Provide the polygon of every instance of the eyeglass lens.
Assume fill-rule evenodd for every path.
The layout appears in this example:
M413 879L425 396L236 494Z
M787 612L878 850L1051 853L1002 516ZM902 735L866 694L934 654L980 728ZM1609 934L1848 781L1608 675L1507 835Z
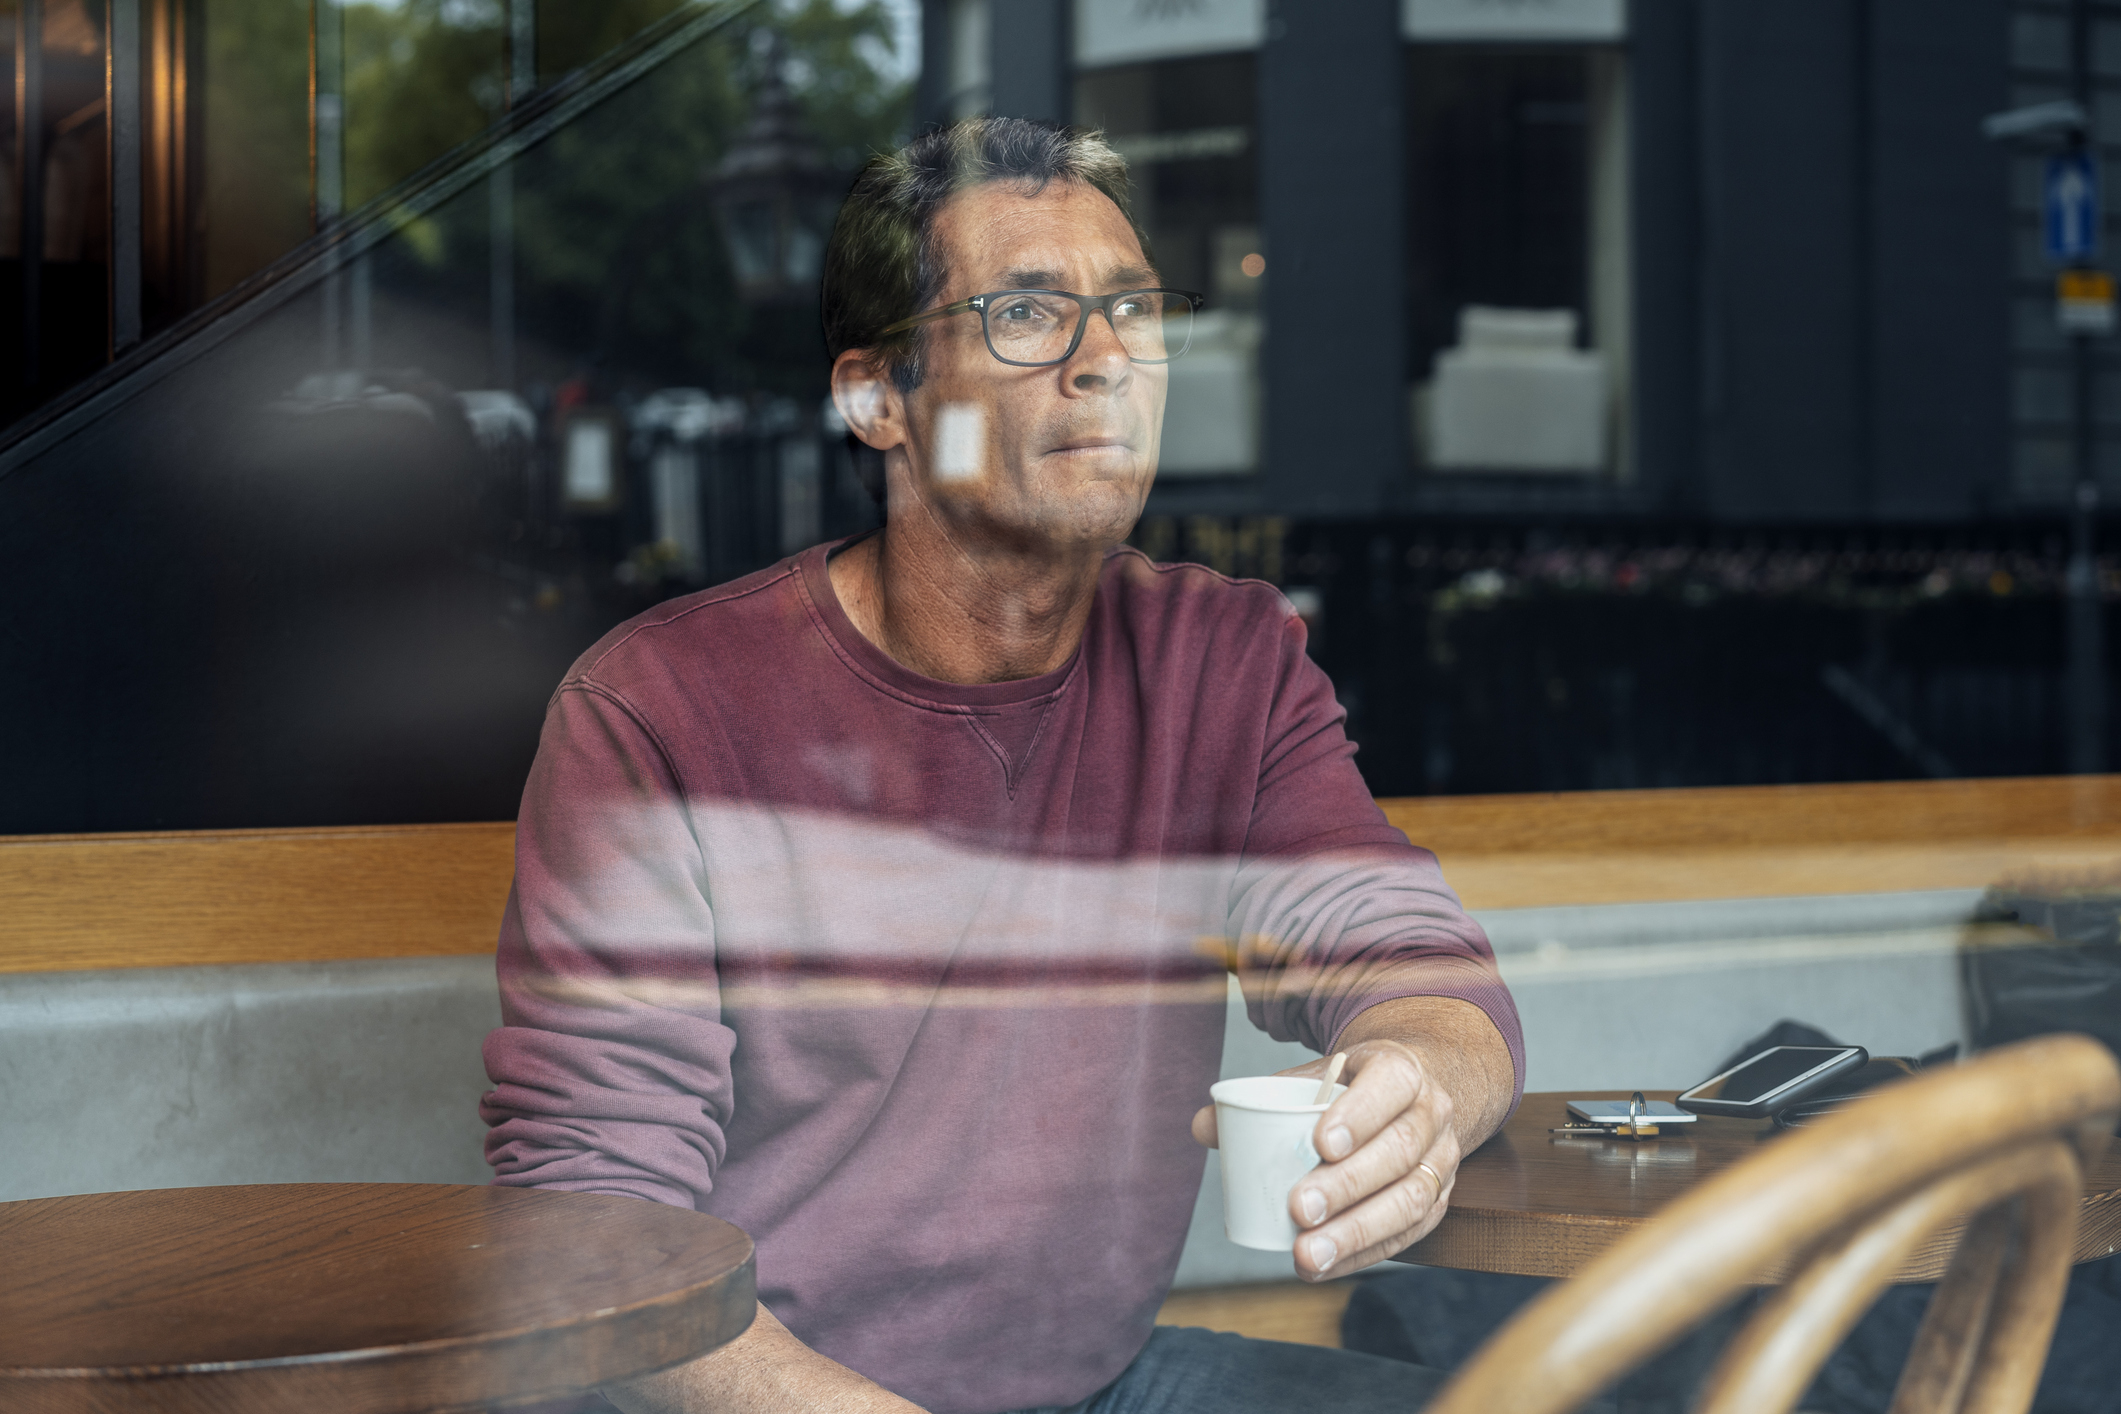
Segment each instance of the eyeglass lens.
M1012 292L994 299L985 310L986 334L994 354L1007 361L1027 364L1054 363L1066 358L1085 308L1067 296L1040 292ZM1160 362L1183 352L1190 342L1193 311L1191 300L1177 294L1147 290L1126 296L1108 307L1114 331L1131 360Z

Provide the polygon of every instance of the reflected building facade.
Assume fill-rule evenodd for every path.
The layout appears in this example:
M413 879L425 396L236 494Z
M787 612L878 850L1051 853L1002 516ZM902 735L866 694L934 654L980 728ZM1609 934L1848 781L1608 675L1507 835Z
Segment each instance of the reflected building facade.
M1138 543L1243 573L1273 572L1320 604L1319 650L1341 688L1371 779L1383 793L1756 782L2070 770L2062 619L2071 394L2038 227L2039 153L2014 154L1983 138L1982 119L2004 107L2067 95L2067 15L2008 3L1704 6L1655 0L1379 0L1339 6L1062 0L996 7L962 0L930 11L930 115L976 106L1104 124L1143 157L1145 189L1217 192L1210 223L1257 252L1261 276L1221 308L1249 325L1246 362L1200 367L1207 438L1256 427L1258 456L1163 476ZM1212 257L1175 215L1155 231L1160 257L1190 269ZM1173 387L1173 438L1187 437L1182 391Z
M0 227L0 376L14 421L0 436L0 533L25 625L4 648L9 676L61 687L5 709L29 753L1 831L482 818L511 814L549 684L603 629L646 606L875 522L858 453L827 406L813 267L833 201L865 153L950 116L995 111L1099 125L1126 157L1164 279L1207 296L1190 356L1173 367L1163 466L1137 544L1280 584L1305 612L1381 795L2063 770L2060 589L2071 389L2038 244L2038 161L1983 140L1981 118L2067 86L2059 17L2027 0L1702 7L1685 0L1384 0L1277 6L1257 0L932 0L918 8L918 55L892 52L889 8L519 0L482 7L299 0L14 0L7 38L16 81ZM144 647L113 660L110 623Z
M1275 455L1163 487L1170 513L1695 516L1717 524L1957 522L2053 504L2040 482L2010 475L2005 328L2010 273L2004 154L1982 138L1980 119L2013 101L2012 17L2002 0L1916 7L1884 3L1755 11L1648 0L1396 0L1280 9L1248 0L1161 7L1132 0L1039 0L1009 8L1006 30L969 18L985 6L966 0L931 12L929 39L949 50L926 97L933 118L973 105L1106 127L1135 161L1160 259L1235 315L1259 312L1266 385L1245 395ZM1286 467L1345 435L1323 422L1363 426L1375 439L1346 465ZM1361 401L1381 368L1402 385L1402 414L1388 427ZM1066 73L1067 112L1043 111L1042 64ZM1321 406L1283 400L1310 377L1339 395Z

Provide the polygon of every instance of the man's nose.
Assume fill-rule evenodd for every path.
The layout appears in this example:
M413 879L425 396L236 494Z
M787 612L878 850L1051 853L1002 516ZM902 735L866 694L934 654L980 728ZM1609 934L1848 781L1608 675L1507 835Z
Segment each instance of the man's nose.
M1070 361L1072 385L1079 391L1094 392L1122 378L1130 369L1131 361L1111 322L1109 312L1093 309L1086 314L1086 323L1076 354Z

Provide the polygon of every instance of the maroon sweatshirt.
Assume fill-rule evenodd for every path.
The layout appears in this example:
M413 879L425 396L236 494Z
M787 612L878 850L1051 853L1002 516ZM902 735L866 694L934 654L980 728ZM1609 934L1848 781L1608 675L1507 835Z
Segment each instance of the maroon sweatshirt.
M554 695L520 812L516 874L497 957L505 1024L486 1041L488 1154L499 1184L636 1195L725 1217L754 1238L761 1300L810 1346L939 1414L1074 1403L1112 1379L1143 1346L1178 1259L1205 1160L1188 1127L1218 1072L1228 969L1237 967L1255 1024L1322 1051L1363 1007L1409 994L1463 997L1493 1018L1523 1075L1521 1030L1485 940L1424 852L1387 823L1362 784L1329 682L1305 654L1305 628L1274 588L1120 551L1107 558L1081 648L1065 666L1035 679L965 687L913 674L863 639L836 602L822 545L741 581L668 602L613 631L581 659Z

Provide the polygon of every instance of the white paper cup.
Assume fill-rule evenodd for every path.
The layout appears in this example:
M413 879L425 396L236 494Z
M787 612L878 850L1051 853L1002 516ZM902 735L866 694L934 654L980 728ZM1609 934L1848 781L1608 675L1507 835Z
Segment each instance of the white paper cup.
M1311 1140L1319 1117L1348 1087L1336 1084L1327 1103L1313 1103L1320 1085L1317 1079L1267 1076L1223 1080L1210 1088L1216 1108L1218 1141L1224 1196L1226 1235L1232 1243L1259 1250L1291 1252L1299 1231L1289 1211L1289 1194L1297 1182L1320 1162Z

